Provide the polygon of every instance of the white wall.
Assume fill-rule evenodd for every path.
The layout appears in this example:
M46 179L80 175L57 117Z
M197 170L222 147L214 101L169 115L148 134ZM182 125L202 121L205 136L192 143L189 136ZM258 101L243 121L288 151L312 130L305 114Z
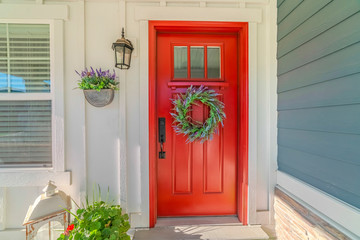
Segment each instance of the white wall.
M109 185L111 193L119 199L119 181L118 177L119 165L119 104L119 94L116 94L113 103L103 108L96 108L87 103L86 106L86 146L88 177L88 192L92 191L93 184L100 184L104 191ZM111 47L112 43L119 37L120 25L117 20L119 11L117 3L107 2L90 2L85 4L85 38L86 54L85 61L87 66L92 66L97 68L114 69L114 53Z
M148 172L147 155L148 149L146 129L147 99L147 81L146 77L147 55L147 21L145 16L135 16L135 9L140 6L151 11L151 7L163 6L166 13L166 6L179 8L178 16L185 10L225 8L222 10L239 8L239 15L246 13L248 9L259 11L260 20L254 20L250 25L250 120L250 171L250 197L249 201L250 223L270 223L272 208L272 189L276 181L274 173L276 166L276 35L276 0L235 0L228 3L211 0L191 3L181 0L158 1L108 0L74 1L45 1L45 5L67 5L69 12L68 19L64 21L64 50L65 152L65 169L71 172L71 185L59 187L78 201L88 192L92 192L93 183L100 184L105 191L109 185L112 196L118 200L132 216L132 227L148 227ZM96 108L86 103L81 90L72 90L76 86L77 76L74 71L89 66L114 69L114 57L111 45L121 34L121 27L125 27L126 37L131 39L135 45L136 52L129 70L125 71L116 70L120 81L120 90L116 94L112 104L103 108ZM6 192L6 216L5 228L20 228L28 206L41 191L41 186L33 186L24 191L18 188L8 188ZM214 20L221 19L221 15L213 16ZM26 199L26 201L12 201L12 199ZM24 1L28 4L35 4L35 1Z

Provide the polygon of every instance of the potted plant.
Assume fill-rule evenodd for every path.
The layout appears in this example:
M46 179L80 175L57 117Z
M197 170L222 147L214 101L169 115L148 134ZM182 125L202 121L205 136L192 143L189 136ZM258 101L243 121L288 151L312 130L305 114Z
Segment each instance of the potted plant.
M67 211L74 216L74 219L65 232L61 234L58 240L123 240L130 240L130 236L126 233L130 229L129 218L127 214L123 214L120 205L114 205L108 202L109 191L105 201L101 201L101 192L99 187L97 199L93 199L93 203L89 204L88 197L86 199L86 203L79 207L75 214L68 210Z
M91 66L89 71L86 67L81 73L74 71L82 78L78 83L79 88L83 90L86 100L92 105L96 107L103 107L109 104L113 101L114 95L114 90L118 90L118 84L120 83L115 80L116 76L115 71L112 73L108 70L104 71L100 68L94 70Z

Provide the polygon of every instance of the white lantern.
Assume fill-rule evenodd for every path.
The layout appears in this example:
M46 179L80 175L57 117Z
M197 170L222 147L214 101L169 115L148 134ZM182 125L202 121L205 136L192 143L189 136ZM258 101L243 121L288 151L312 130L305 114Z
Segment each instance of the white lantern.
M34 239L37 234L39 229L43 226L47 224L49 229L48 233L49 235L49 239L51 239L51 222L58 222L64 226L64 232L68 226L70 222L70 215L65 209L71 210L71 198L62 191L58 190L51 180L47 185L43 190L44 193L39 196L35 201L33 205L30 205L23 224L26 226L26 240Z

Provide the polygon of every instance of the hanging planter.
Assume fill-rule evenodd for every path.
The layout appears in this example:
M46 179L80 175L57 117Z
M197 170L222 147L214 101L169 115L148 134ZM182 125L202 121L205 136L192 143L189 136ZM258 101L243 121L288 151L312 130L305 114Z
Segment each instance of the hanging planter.
M78 83L79 88L83 90L86 100L92 105L96 107L103 107L109 104L113 101L114 95L114 90L118 90L117 84L118 86L119 82L114 81L116 77L115 72L111 73L110 74L110 70L102 71L100 67L100 69L93 69L91 66L89 71L87 68L80 73L76 71L76 73L82 78Z
M86 100L92 105L96 107L103 107L109 104L113 101L114 95L114 90L112 89L103 89L99 91L95 90L83 90Z

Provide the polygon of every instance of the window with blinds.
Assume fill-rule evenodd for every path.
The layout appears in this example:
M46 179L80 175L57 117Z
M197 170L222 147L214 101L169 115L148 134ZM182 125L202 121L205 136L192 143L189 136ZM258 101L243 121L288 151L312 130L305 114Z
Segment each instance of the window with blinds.
M51 101L48 100L44 101L0 101L0 165L10 167L14 165L18 166L21 163L23 167L34 166L51 166L52 163L51 158L51 134Z
M50 32L48 24L0 24L0 92L50 92Z
M22 24L0 23L0 95L5 96L11 96L11 101L5 100L0 101L0 167L52 167L52 104L50 70L50 28L49 24ZM29 100L24 101L24 94Z

